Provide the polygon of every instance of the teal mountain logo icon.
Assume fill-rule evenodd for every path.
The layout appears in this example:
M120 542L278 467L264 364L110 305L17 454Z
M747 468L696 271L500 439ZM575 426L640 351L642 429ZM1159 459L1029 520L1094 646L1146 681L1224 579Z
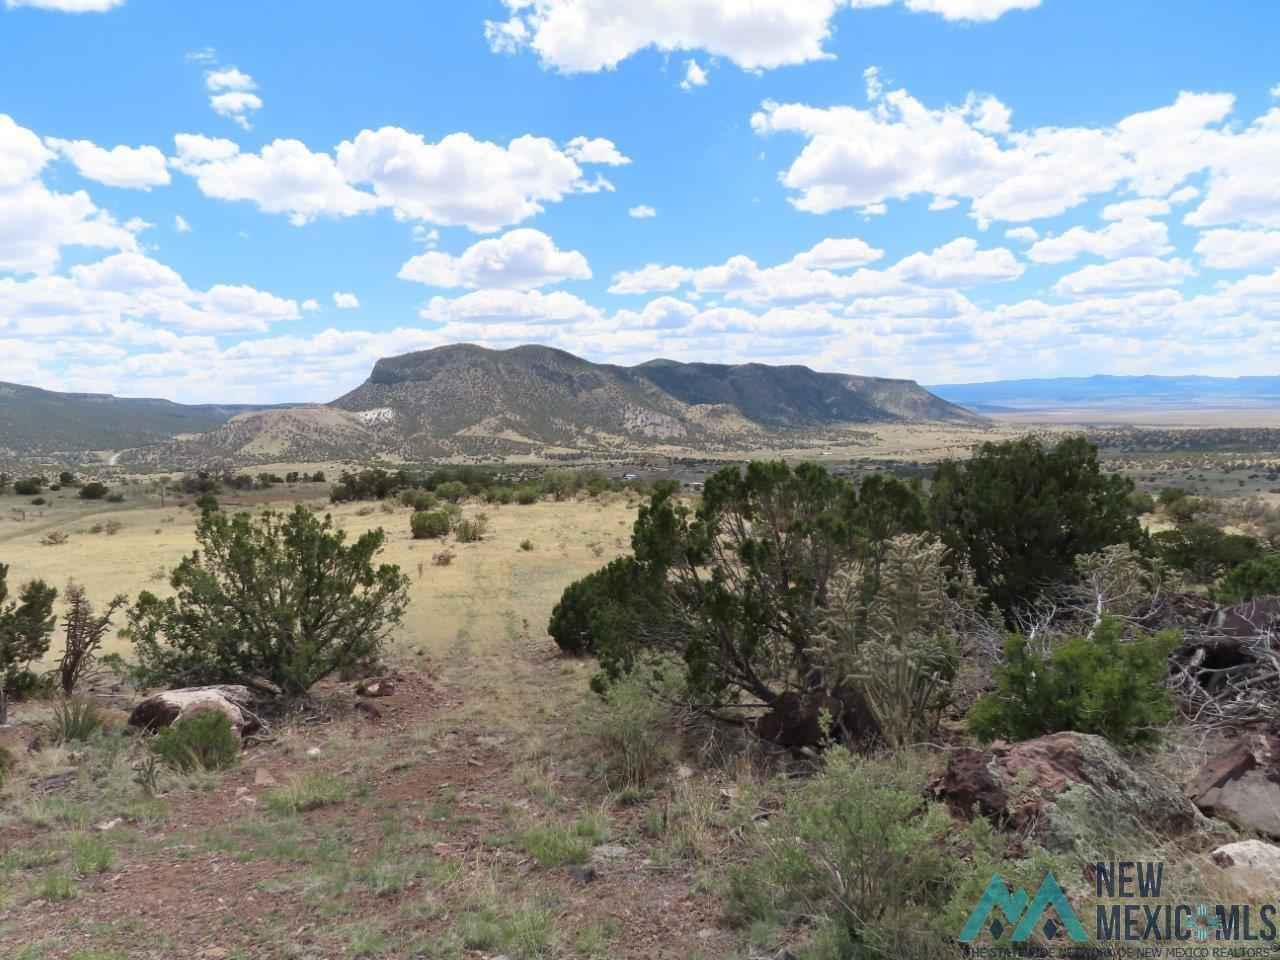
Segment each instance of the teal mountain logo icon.
M1062 929L1073 942L1087 942L1089 938L1055 877L1049 872L1033 899L1022 888L1011 891L998 872L993 877L968 919L958 938L961 942L972 943L986 930L999 941L1010 928L1009 941L1025 942L1038 930L1051 940ZM1057 919L1043 917L1050 906L1057 915Z

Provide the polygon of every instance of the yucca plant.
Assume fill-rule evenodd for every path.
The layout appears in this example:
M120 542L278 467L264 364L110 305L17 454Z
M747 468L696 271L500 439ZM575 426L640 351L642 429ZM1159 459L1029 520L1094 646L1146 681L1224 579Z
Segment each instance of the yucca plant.
M93 700L82 697L66 699L55 706L53 716L46 726L50 739L59 744L75 742L86 742L106 725L106 718L102 710Z

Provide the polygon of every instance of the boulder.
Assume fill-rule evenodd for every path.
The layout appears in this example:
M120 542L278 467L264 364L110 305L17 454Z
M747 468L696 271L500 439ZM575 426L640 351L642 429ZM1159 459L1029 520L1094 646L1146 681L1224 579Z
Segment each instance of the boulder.
M1193 804L1172 785L1152 774L1134 769L1103 737L1066 731L1018 743L997 742L986 749L960 748L951 753L946 771L933 786L935 794L956 816L969 817L976 812L1015 832L1031 836L1048 849L1091 857L1127 844L1130 848L1142 835L1179 836L1208 826Z
M1210 856L1211 862L1221 869L1226 880L1239 891L1242 901L1258 903L1275 901L1280 895L1280 847L1260 840L1249 840L1225 845L1213 851Z
M394 683L386 677L371 677L360 680L356 685L355 691L358 696L373 698L390 696L394 691Z
M1280 839L1280 738L1272 734L1249 734L1211 759L1185 789L1186 796L1204 813L1247 829Z
M145 699L135 707L129 718L130 725L146 732L210 712L219 712L227 716L238 734L243 735L257 728L260 724L250 709L253 697L248 687L234 685L211 686L182 688L159 693Z

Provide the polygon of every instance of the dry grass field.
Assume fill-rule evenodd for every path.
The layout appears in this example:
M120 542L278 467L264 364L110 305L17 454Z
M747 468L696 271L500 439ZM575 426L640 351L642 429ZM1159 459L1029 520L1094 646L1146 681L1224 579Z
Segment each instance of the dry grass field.
M163 775L144 789L135 755L114 744L76 753L46 745L0 794L0 956L8 960L353 960L357 958L730 957L749 949L741 932L730 929L710 869L729 855L733 827L753 814L736 800L735 771L716 761L695 780L621 799L602 778L582 717L591 710L588 663L562 657L545 634L547 616L564 585L613 558L627 544L636 501L608 493L602 499L493 507L465 505L465 514L488 513L490 534L479 544L411 540L407 508L356 503L337 506L332 514L351 532L381 525L389 533L385 555L412 578L410 609L388 656L399 672L394 695L371 702L379 717L355 711L350 683L330 682L318 694L326 719L286 717L227 774ZM196 512L189 507L159 506L134 487L127 503L103 509L64 497L0 533L0 561L11 565L11 582L75 575L94 599L168 588L159 575L192 548ZM24 703L0 743L19 756L35 741L51 707ZM133 695L98 689L102 701L123 712ZM51 529L70 534L58 547L40 543ZM288 507L280 501L250 508Z
M431 656L442 656L477 645L489 646L519 634L541 633L552 605L566 585L627 549L637 501L617 495L571 502L496 506L467 503L464 515L487 514L491 533L479 544L412 540L409 529L410 510L397 504L328 503L328 485L318 484L274 491L268 500L261 494L220 498L226 509L290 509L295 495L318 510L328 512L353 535L378 526L387 532L384 561L397 564L411 576L410 607L399 638L404 648L414 647ZM91 597L102 601L120 592L133 599L143 589L164 595L169 570L195 547L194 530L200 514L191 506L158 506L158 496L149 487L127 487L129 500L119 505L92 504L76 499L74 492L45 494L52 502L44 508L26 508L26 520L0 520L0 562L9 564L11 584L41 578L60 587L70 576L85 586ZM67 542L55 546L42 542L52 530L69 535ZM436 563L435 556L447 550L456 556L447 566ZM522 550L519 544L527 538L534 549ZM115 640L109 650L122 649Z

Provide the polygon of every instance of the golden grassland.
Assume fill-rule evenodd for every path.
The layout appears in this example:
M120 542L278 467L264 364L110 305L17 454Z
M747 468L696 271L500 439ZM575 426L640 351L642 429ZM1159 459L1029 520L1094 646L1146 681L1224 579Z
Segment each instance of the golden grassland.
M328 514L353 536L379 526L387 533L382 561L397 564L411 577L409 608L394 645L440 657L460 647L501 643L519 635L542 635L552 606L565 586L628 549L636 501L619 494L577 501L497 506L467 503L463 515L487 514L490 532L479 543L411 539L409 528L410 509L391 502L329 504L326 484L305 484L273 493L275 500L237 505L234 498L222 498L226 510L289 509L296 498ZM165 594L169 570L196 546L194 531L200 515L193 507L176 505L171 497L163 508L154 489L131 485L124 504L93 504L78 500L73 490L45 495L52 501L44 507L25 506L25 519L15 519L10 510L0 515L0 563L8 563L10 587L38 577L60 588L70 577L85 586L91 598L101 603L121 592L133 600L142 589ZM57 546L43 542L51 531L63 533L70 539ZM108 652L123 652L121 640L108 640ZM445 553L454 555L446 566L435 559ZM527 539L533 549L520 548Z

